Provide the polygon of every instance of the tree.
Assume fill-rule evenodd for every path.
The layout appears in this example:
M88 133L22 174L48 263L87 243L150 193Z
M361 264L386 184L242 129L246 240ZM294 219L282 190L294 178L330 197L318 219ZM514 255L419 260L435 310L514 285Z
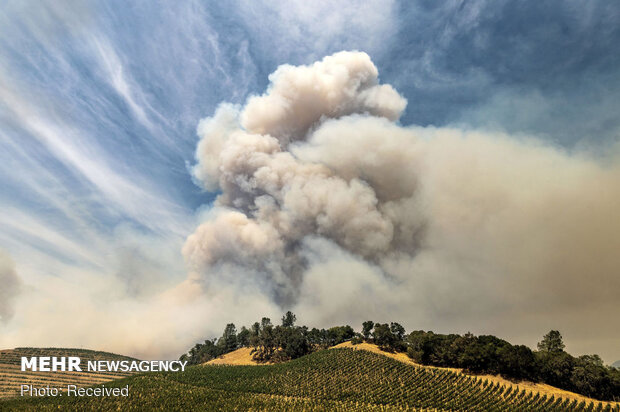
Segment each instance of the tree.
M534 354L531 349L523 345L515 345L517 346L507 345L500 348L497 352L499 367L499 372L504 376L512 377L518 379L536 380L536 359Z
M362 334L365 340L369 339L371 334L374 327L374 322L370 320L363 322L362 327Z
M565 346L563 342L562 337L559 331L555 330L550 330L543 338L541 342L539 342L537 346L539 351L544 352L548 352L553 353L562 352Z
M239 347L246 347L250 345L250 337L252 332L244 326L243 325L240 331L237 335L237 343Z
M413 331L408 335L407 340L407 353L410 358L417 362L422 363L426 363L428 360L426 355L425 357L425 342L426 332L419 330L417 331Z
M403 326L398 323L394 322L390 322L390 330L391 332L395 337L398 341L402 341L404 337L405 333L405 330Z
M218 342L218 344L225 352L229 352L237 349L237 342L236 327L232 322L226 325L224 332L222 336Z
M250 331L249 342L249 346L256 347L260 346L259 345L260 337L261 326L259 322L255 322L251 327Z
M575 367L573 368L571 376L571 383L575 390L581 393L591 397L605 398L610 399L613 395L613 387L610 374L604 366L601 358L597 355L584 355L577 358Z
M251 327L251 335L254 336L258 336L260 332L260 328L261 326L259 322L255 322Z
M293 327L295 323L296 319L296 317L291 311L287 311L285 315L282 318L282 326L285 327Z
M190 365L194 365L203 363L208 361L219 356L224 353L224 349L215 343L216 339L210 340L204 340L204 344L198 343L190 349L189 353L184 355L182 360L187 360Z
M574 368L576 359L564 351L541 351L536 354L539 370L539 374L543 381L548 384L565 389L574 390L570 382L573 369Z
M324 329L320 330L316 328L312 328L307 334L309 343L316 346L321 347L325 347L327 331Z
M384 324L376 323L374 326L373 338L374 342L378 345L380 349L389 351L393 351L395 347L397 340L393 333L392 333L388 324Z
M283 327L278 326L276 329L277 342L282 354L282 360L294 359L305 355L310 352L310 346L304 329L300 327Z
M261 321L261 325L259 335L252 339L252 344L255 348L253 358L258 361L266 361L270 360L272 356L277 349L278 345L274 329L269 318L264 317Z
M348 340L355 336L355 332L351 326L346 325L344 326L339 326L333 327L327 330L327 342L326 342L328 346L333 346L339 344Z

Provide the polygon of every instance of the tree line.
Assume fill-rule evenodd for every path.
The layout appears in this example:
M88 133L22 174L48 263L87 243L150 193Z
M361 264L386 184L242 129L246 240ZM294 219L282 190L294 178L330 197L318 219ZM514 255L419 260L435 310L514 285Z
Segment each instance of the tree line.
M508 379L541 382L601 400L620 400L620 370L605 365L599 355L586 355L575 357L566 352L561 333L553 330L545 335L535 351L524 345L514 345L493 335L453 334L443 334L419 330L407 334L403 326L395 322L387 323L363 322L361 332L357 332L349 325L320 329L296 325L296 317L290 310L282 318L280 324L275 325L266 316L248 328L244 326L238 331L233 323L227 324L221 337L198 343L182 356L180 360L186 360L191 364L200 364L242 347L251 347L253 359L259 362L282 362L300 357L317 350L325 349L349 340L353 345L365 342L376 344L382 350L392 352L406 352L413 361L425 365L461 368L470 373L500 375Z
M471 332L464 335L452 334L447 335L421 331L411 332L406 339L407 353L413 360L422 364L440 366L461 368L476 374L497 374L509 379L540 382L602 400L620 400L620 370L605 365L599 355L586 355L575 357L565 351L560 331L552 330L539 341L536 352L524 345L513 345L506 341L491 335L474 336Z
M300 357L319 349L325 349L354 338L356 334L351 326L337 326L326 329L309 328L305 326L295 326L296 316L290 311L283 316L279 325L274 325L270 318L263 317L260 322L256 322L248 328L242 326L238 333L234 323L227 324L221 337L198 343L185 354L181 356L181 360L186 360L190 365L201 364L242 347L252 347L253 359L259 362L282 362Z

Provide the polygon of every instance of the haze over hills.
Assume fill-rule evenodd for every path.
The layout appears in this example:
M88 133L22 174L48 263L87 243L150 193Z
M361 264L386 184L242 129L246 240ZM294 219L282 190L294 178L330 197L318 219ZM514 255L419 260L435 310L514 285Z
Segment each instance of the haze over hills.
M619 360L615 362L611 365L613 367L620 368L620 360Z

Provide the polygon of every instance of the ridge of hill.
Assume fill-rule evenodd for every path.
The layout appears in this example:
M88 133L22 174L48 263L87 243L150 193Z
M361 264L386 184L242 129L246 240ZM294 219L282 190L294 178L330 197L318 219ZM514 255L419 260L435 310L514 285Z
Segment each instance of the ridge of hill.
M426 411L568 411L607 411L620 412L620 405L607 406L604 402L586 402L532 393L449 370L421 367L365 350L354 350L350 348L338 348L330 350L322 350L288 362L262 366L243 366L211 365L190 367L183 372L167 372L143 374L110 382L106 387L129 387L129 397L60 397L17 399L5 401L0 405L12 410L129 410L165 410L169 411L202 410L271 410L365 411L370 410L395 411L399 410Z
M466 373L461 369L418 364L410 358L407 354L402 352L392 353L381 350L377 345L371 344L366 342L354 345L349 341L335 346L330 349L337 348L351 348L355 350L364 350L380 354L417 367L447 370L471 376L483 381L486 380L495 384L499 384L507 388L512 387L513 389L524 390L529 393L550 396L559 397L566 399L596 403L601 402L605 405L608 403L611 405L618 404L617 402L604 402L572 392L557 388L547 384L524 381L514 382L506 379L498 375L487 375L489 374L475 375Z
M561 389L545 384L526 381L514 382L497 375L474 375L468 374L458 368L439 367L427 365L422 365L412 360L406 353L400 352L387 352L380 349L377 345L365 342L353 345L350 341L347 341L332 347L329 349L347 348L358 350L363 350L375 353L392 358L407 364L422 368L446 370L474 377L482 381L486 380L495 384L499 384L506 388L511 387L515 390L523 390L534 395L542 395L558 397L565 399L596 403L600 401L579 394ZM227 353L202 365L264 365L252 359L251 348L246 347Z
M89 386L106 382L131 375L134 372L105 372L71 371L43 372L21 371L21 357L48 356L64 357L75 356L80 357L83 361L102 360L135 360L135 358L106 352L72 348L43 348L21 347L20 348L0 350L0 398L17 397L20 393L21 384L28 384L41 387L49 385L53 387L74 384L82 386Z

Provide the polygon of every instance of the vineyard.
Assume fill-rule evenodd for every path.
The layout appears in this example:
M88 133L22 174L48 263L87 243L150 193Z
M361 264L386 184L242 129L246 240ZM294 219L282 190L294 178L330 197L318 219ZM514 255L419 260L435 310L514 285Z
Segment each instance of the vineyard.
M21 410L56 410L65 408L75 410L290 410L395 411L399 410L426 411L620 411L620 405L595 402L587 402L536 394L513 387L506 387L448 370L415 367L379 354L342 348L317 352L286 363L261 366L230 366L220 365L196 366L179 373L158 373L139 375L107 383L106 387L122 387L129 384L129 398L82 398L66 397L8 400L0 404L0 409Z
M28 371L22 372L20 368L21 357L48 356L64 357L75 356L80 357L83 362L91 360L130 360L134 358L103 352L80 349L36 348L17 348L12 350L0 350L0 398L14 397L19 395L20 385L25 384L30 384L34 386L60 386L70 384L88 386L101 383L128 376L131 373L109 372L75 372L32 372Z

